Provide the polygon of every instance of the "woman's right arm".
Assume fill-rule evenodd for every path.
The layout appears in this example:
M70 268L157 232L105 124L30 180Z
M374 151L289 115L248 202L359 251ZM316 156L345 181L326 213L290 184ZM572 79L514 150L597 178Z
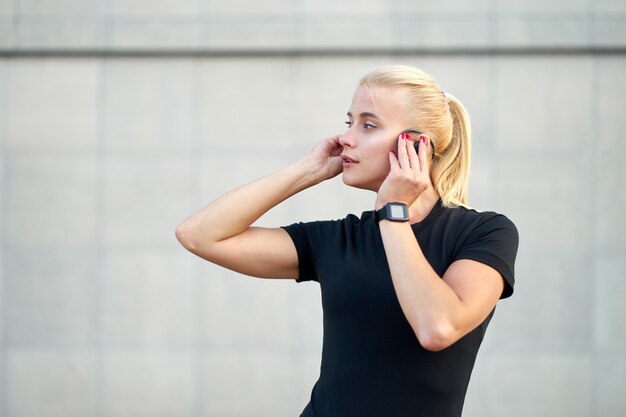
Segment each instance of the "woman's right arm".
M339 156L342 150L338 136L324 140L318 144L307 157L277 172L228 192L186 219L176 229L176 237L185 248L204 259L232 270L248 275L265 278L298 278L298 261L296 249L290 237L284 229L254 227L250 226L265 213L278 204L297 193L322 181L334 177L342 171L342 162Z

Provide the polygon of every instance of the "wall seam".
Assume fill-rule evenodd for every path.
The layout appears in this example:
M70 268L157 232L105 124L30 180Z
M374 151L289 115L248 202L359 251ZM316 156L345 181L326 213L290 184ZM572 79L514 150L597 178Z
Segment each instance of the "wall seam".
M144 58L189 58L204 57L219 58L264 57L297 58L304 57L356 57L376 55L419 56L437 57L442 56L488 56L539 56L626 55L626 46L618 46L595 45L571 47L562 46L532 47L500 47L496 46L478 47L416 47L350 48L267 48L237 49L197 48L126 48L122 49L102 48L24 48L18 49L0 48L0 58L52 58L56 59L83 58L137 59Z

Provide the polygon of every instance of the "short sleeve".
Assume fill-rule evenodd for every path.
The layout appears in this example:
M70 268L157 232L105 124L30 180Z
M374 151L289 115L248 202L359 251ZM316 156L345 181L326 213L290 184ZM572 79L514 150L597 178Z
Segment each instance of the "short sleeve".
M519 237L517 228L506 216L494 213L482 213L486 217L480 221L468 235L462 246L456 255L454 260L463 259L471 259L491 266L501 274L505 281L505 287L500 298L506 298L512 295L514 287L514 265L519 243Z
M290 236L295 246L297 252L298 260L299 277L296 280L296 282L311 281L319 281L316 273L314 261L315 257L310 243L307 223L301 222L282 227Z
M290 236L295 245L298 257L299 275L295 282L311 281L315 281L319 282L318 269L318 261L325 250L337 243L336 237L341 234L343 220L327 220L302 223L302 222L282 227Z

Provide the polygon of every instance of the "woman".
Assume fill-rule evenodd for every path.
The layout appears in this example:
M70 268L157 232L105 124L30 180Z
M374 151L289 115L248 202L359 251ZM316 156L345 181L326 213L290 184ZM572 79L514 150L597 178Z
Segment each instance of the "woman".
M474 360L498 300L512 295L514 280L513 270L518 244L517 228L505 216L491 212L480 212L467 208L467 184L470 161L470 124L465 109L457 99L446 93L424 72L407 66L390 66L375 70L361 79L348 113L347 132L320 142L307 157L280 171L229 192L184 221L176 230L177 239L191 252L211 262L251 276L319 281L322 295L324 333L321 372L302 417L460 416ZM374 210L335 221L300 223L280 228L251 227L260 216L290 196L341 173L345 184L376 192Z

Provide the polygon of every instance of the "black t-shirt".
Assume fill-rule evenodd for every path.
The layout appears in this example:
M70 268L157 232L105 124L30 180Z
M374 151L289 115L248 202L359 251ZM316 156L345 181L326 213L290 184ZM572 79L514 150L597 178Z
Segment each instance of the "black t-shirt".
M310 401L300 416L307 417L460 417L465 395L477 353L493 311L482 324L451 346L438 352L431 352L422 347L403 313L394 289L379 229L372 211L367 211L359 218L351 214L342 220L299 223L284 227L296 246L299 263L299 282L313 280L320 283L323 314L323 344L320 376L313 389ZM515 260L518 244L518 233L513 223L503 215L463 208L444 208L439 201L423 221L411 225L423 254L440 277L456 259L469 259L479 261L496 269L505 279L505 287L501 298L509 297L513 293Z

